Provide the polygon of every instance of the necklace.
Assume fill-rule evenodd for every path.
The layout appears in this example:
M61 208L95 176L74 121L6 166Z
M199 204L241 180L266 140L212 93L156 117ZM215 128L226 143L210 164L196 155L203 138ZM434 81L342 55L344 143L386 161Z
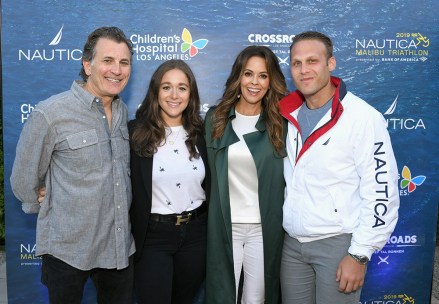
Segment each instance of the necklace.
M174 144L178 137L182 128L184 127L180 126L177 133L172 140L171 135L172 134L174 133L171 127L170 129L169 127L170 131L170 132L167 138L168 141L170 145L174 145Z

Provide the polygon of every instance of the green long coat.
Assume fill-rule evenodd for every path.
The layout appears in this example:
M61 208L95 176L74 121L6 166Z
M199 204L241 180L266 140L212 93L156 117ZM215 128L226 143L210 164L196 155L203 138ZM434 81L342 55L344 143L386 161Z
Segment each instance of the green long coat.
M222 138L212 141L211 136L212 125L211 120L213 109L210 109L206 115L205 124L206 140L209 165L211 169L211 195L209 203L207 260L206 289L206 304L236 304L236 292L233 262L231 220L228 183L228 147L239 140L232 127L231 120L235 118L235 112L234 107L229 114L229 120ZM280 265L284 233L282 226L282 208L284 200L284 192L285 184L283 174L283 158L276 152L270 141L264 122L263 112L255 126L258 131L244 135L244 139L247 144L255 162L258 176L258 189L264 249L265 291L265 303L280 303ZM287 131L284 127L284 137Z

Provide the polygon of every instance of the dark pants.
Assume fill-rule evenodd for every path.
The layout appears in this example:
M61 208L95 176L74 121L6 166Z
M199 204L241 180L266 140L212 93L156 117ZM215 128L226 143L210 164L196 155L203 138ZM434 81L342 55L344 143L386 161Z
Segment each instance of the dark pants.
M42 258L42 273L41 280L43 284L47 286L49 293L49 299L51 304L80 304L82 300L84 285L90 276L96 288L97 296L97 302L106 304L111 303L117 304L124 303L132 303L133 293L133 262L131 256L129 266L123 270L97 268L87 271L83 271L73 267L62 261L50 255L44 255Z
M207 230L207 212L193 219L191 222L178 225L171 223L157 222L149 221L148 229L141 257L135 264L135 289L138 303L159 304L168 304L172 303L185 304L191 304L205 277L206 252Z

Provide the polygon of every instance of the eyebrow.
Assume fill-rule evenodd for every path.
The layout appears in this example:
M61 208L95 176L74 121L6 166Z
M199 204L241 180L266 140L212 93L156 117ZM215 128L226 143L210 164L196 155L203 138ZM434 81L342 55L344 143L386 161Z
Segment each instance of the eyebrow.
M115 57L111 56L104 56L103 59L108 59L115 60ZM119 61L126 61L130 62L130 58L123 58Z
M254 73L254 71L250 69L246 68L245 70L244 68L244 72L249 71ZM259 72L259 74L267 73L268 75L268 71L261 71L263 72Z
M160 85L162 85L167 84L172 85L172 83L168 81L166 82L161 82ZM177 85L181 86L179 85L181 85L189 87L189 84L183 83L178 83Z
M299 60L299 59L303 60L314 59L319 58L319 55L313 54L312 55L308 55L303 57L303 58L292 57L292 60Z

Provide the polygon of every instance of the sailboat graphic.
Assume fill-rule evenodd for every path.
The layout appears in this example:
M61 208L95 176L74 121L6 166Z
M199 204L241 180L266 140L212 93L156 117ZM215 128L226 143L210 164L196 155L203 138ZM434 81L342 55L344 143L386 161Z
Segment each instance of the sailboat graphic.
M384 115L388 115L393 114L394 110L395 111L397 103L397 100L399 95L398 94L391 105L384 114Z
M62 26L58 33L57 34L49 44L50 45L58 45L61 40L62 36L62 32L64 24L63 26L62 24Z

